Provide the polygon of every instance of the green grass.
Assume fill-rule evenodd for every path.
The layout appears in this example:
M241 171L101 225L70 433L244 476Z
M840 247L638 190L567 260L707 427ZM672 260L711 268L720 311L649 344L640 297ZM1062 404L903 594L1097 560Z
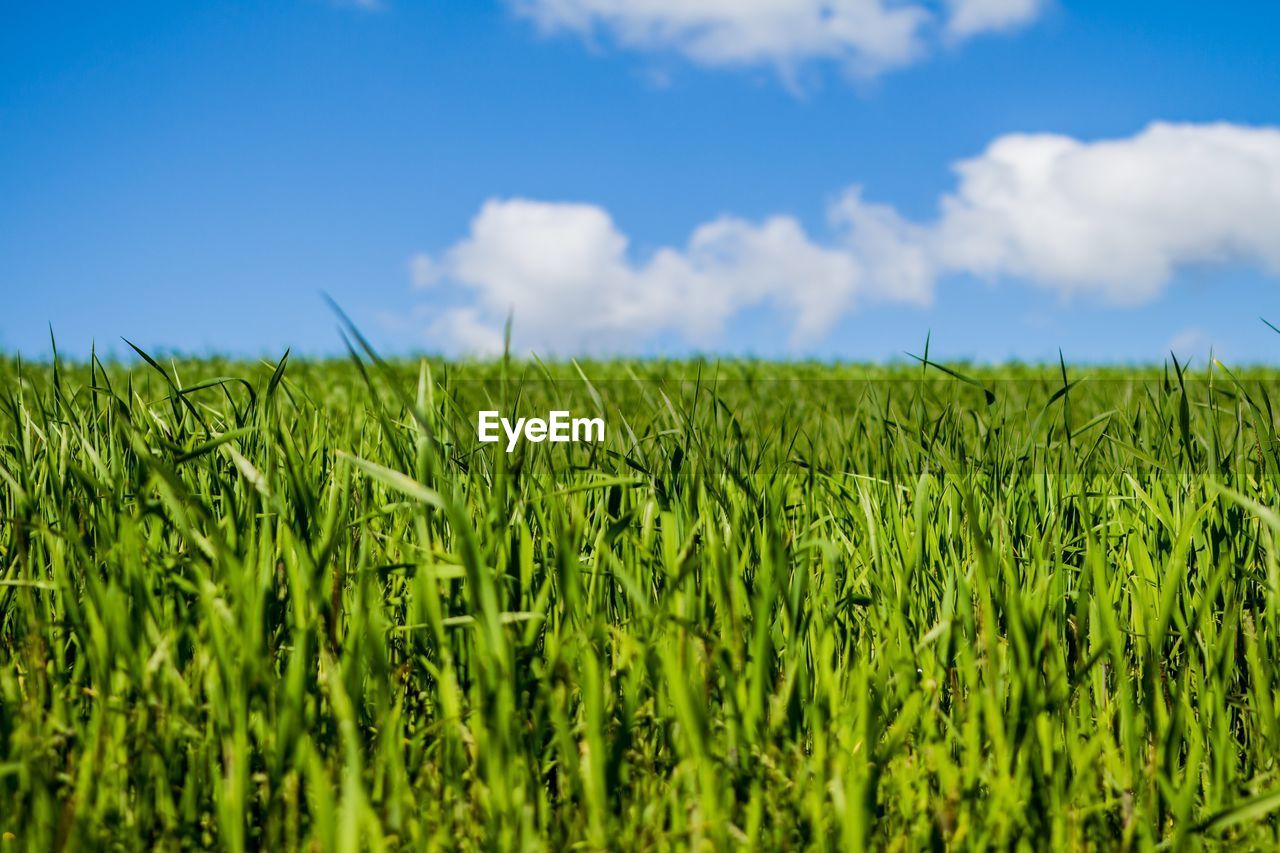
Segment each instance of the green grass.
M231 363L209 360L147 365L0 365L0 825L9 849L192 848L705 848L1275 848L1280 842L1280 564L1280 452L1272 407L1280 374L1044 369L975 370L960 378L940 369L642 363L461 365L374 362ZM604 445L526 445L511 455L474 437L478 407L538 415L551 404L608 420Z

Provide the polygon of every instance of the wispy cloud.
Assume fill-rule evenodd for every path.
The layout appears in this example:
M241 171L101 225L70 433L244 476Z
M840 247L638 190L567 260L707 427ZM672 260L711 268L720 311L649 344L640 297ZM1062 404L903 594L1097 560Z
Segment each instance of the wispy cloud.
M1000 32L1016 29L1033 21L1044 11L1046 4L1043 0L948 0L947 5L949 12L945 25L947 34L954 39L963 39L989 32Z
M922 0L643 0L508 0L514 10L547 32L572 32L591 40L603 36L625 49L674 52L705 66L773 66L790 79L799 65L813 61L833 62L855 77L868 77L922 60L940 40L955 42L988 32L1009 30L1032 22L1044 8L1047 0L948 0L941 9Z
M1167 342L1165 350L1174 354L1178 359L1184 363L1194 357L1206 353L1209 347L1209 342L1203 331L1197 328L1188 328L1177 333Z

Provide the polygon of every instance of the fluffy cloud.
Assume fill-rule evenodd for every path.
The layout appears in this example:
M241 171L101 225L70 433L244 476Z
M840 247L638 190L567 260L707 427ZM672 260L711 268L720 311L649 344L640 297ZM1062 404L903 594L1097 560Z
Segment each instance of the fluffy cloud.
M945 20L939 22L930 4L919 0L633 0L509 0L516 12L535 21L544 31L572 31L589 37L603 31L623 46L636 49L676 51L701 64L714 66L768 64L787 70L806 60L833 60L858 75L868 75L916 61L928 52L930 41L941 26L954 41L987 31L1005 30L1036 18L1045 0L947 0Z
M981 156L958 164L959 190L942 200L940 220L925 238L937 274L959 270L990 278L1016 278L1069 293L1088 292L1113 302L1139 302L1155 296L1179 266L1209 262L1242 261L1280 272L1280 129L1217 124L1205 125L1156 123L1132 138L1086 143L1058 135L1012 135L999 138Z
M485 352L500 346L502 321L514 313L517 345L544 352L623 351L667 334L700 346L713 346L735 314L758 305L777 310L795 344L823 336L842 315L869 301L928 305L939 278L957 274L1008 280L1106 302L1133 303L1154 298L1183 265L1243 261L1280 275L1280 129L1237 126L1155 124L1133 137L1087 143L1049 133L999 137L980 156L956 164L957 188L941 198L935 220L913 223L889 206L867 202L859 188L848 189L829 209L830 234L815 240L792 217L776 216L757 223L726 216L695 228L684 246L663 248L637 259L610 215L599 206L514 199L488 201L471 223L470 234L438 257L420 256L411 262L416 283L445 282L464 307L451 309L432 329L432 343L456 350Z
M794 219L778 216L757 224L726 216L698 227L683 248L661 248L641 263L629 258L628 241L605 210L593 205L509 199L488 201L471 223L470 235L436 260L420 255L411 263L415 271L431 273L426 283L444 279L460 285L472 299L465 315L453 311L431 330L435 341L462 351L484 352L498 345L498 338L477 333L484 316L494 328L508 312L515 316L519 345L545 352L606 351L629 347L661 333L672 333L697 344L712 345L730 317L753 305L770 304L790 315L793 338L821 334L852 305L864 278L858 259L847 251L815 244Z

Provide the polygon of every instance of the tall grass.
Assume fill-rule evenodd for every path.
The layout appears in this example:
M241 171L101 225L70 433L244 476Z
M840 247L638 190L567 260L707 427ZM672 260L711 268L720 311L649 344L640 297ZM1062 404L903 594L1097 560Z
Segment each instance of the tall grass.
M386 364L365 357L348 362L0 365L0 832L26 850L117 847L318 848L891 848L1276 847L1280 842L1279 463L1271 375L1171 369L1142 378L1026 368L958 376L928 367L869 370L752 364ZM475 439L477 408L537 415L554 406L607 419L603 445L524 444L513 454Z

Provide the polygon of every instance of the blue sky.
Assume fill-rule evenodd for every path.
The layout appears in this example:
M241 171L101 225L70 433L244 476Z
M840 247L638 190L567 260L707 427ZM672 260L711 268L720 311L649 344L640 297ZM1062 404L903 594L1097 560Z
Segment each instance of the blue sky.
M518 343L541 352L716 353L882 360L919 347L931 331L934 351L955 357L1045 359L1157 361L1172 347L1201 361L1211 345L1227 362L1280 361L1280 338L1256 318L1280 319L1280 68L1280 5L1260 0L1238 3L963 0L1012 12L977 33L957 33L955 6L916 0L920 28L906 49L876 35L808 29L807 8L881 9L881 0L801 0L744 2L742 17L680 19L681 4L579 0L282 2L7 3L0 17L0 350L46 354L50 322L64 351L122 350L121 335L156 350L258 354L340 351L334 320L318 294L329 292L387 352L484 350L513 307Z

